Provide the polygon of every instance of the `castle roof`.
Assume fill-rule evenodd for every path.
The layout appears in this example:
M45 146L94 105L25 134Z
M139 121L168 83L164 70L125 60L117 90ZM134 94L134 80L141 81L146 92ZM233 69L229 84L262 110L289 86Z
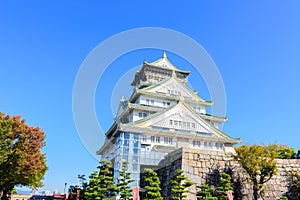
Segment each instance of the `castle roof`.
M153 133L153 126L156 130L170 132L174 135L174 133L179 134L183 134L186 136L191 134L193 135L197 135L197 133L204 133L198 136L213 137L217 137L221 140L228 140L237 143L241 140L232 138L210 124L202 118L199 114L194 111L187 105L183 102L180 101L179 103L161 111L151 115L145 118L130 123L124 124L120 123L119 128L124 131L130 128L130 130L139 128L142 129L151 129ZM193 123L197 126L195 130L189 129L185 131L181 131L177 132L174 126L174 130L170 129L169 122L171 120L176 120L181 121L185 121Z
M166 78L162 81L147 87L141 88L143 89L136 88L134 92L129 99L129 101L133 101L138 98L141 94L152 97L156 97L163 98L171 100L179 100L180 96L184 98L186 102L188 102L195 105L207 107L214 105L212 101L206 101L201 98L198 96L196 91L193 91L180 81L175 76L171 76L171 77ZM177 95L168 93L169 92L177 92Z
M169 61L167 57L166 52L164 52L162 58L159 59L153 62L149 63L146 61L144 61L143 65L140 70L136 72L134 79L131 84L133 86L150 85L164 79L164 78L172 76L172 73L174 73L184 81L186 77L190 74L190 71L188 71L180 70L176 67ZM149 78L150 75L153 78Z
M165 51L163 52L163 56L159 59L153 62L149 63L146 61L144 61L144 65L145 64L152 66L158 67L164 69L168 69L174 71L172 70L183 73L190 74L190 71L180 70L171 63L167 57L167 55Z

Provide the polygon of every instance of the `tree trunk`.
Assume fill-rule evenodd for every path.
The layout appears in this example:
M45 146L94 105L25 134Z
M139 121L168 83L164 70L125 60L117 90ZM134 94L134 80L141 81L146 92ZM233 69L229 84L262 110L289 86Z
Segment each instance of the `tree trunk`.
M253 186L253 198L254 200L258 200L258 195L259 197L258 193L258 190L256 186L254 184Z
M2 193L1 200L9 200L11 195L12 189L11 189L6 188L2 190Z

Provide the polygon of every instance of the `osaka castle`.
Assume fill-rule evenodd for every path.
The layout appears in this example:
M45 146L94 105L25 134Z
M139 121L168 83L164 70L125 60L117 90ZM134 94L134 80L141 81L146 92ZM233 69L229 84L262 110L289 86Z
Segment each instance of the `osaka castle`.
M124 161L128 162L128 169L134 182L130 183L132 187L138 188L140 184L140 175L145 168L158 169L166 164L164 158L171 152L182 147L215 151L230 152L234 151L233 146L241 141L229 136L222 132L219 128L221 124L227 121L226 117L214 116L206 113L206 109L213 106L213 102L205 100L198 96L197 92L190 89L187 85L187 79L191 72L178 69L169 61L164 51L162 58L150 63L145 61L138 72L137 71L131 84L134 88L133 92L128 99L122 98L113 124L106 133L106 140L103 145L97 152L101 159L111 161L113 165L114 177L114 181L117 182L122 165Z

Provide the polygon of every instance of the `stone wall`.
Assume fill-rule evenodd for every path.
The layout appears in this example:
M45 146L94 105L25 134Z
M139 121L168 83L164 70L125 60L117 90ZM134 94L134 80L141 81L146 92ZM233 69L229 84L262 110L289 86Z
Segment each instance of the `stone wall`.
M229 155L223 152L199 150L190 148L182 148L170 153L165 160L166 165L158 170L158 175L160 176L162 189L162 194L166 200L171 199L171 190L169 182L175 175L177 169L183 169L185 173L191 181L195 183L195 185L189 188L188 200L196 200L196 185L207 184L215 188L223 171L231 175L233 181L233 185L235 189L234 193L235 199L248 200L252 200L252 186L248 176L239 165L239 164L232 159ZM286 172L293 171L297 171L300 173L300 159L287 159L283 160L279 159L277 161L278 172L265 186L265 191L264 200L274 200L279 199L283 195L290 195L288 199L298 199L289 194L289 178Z

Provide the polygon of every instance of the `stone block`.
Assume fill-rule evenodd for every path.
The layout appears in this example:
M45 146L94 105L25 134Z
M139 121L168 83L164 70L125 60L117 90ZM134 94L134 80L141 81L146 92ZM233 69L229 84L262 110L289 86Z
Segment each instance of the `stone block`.
M188 159L189 157L189 153L185 153L187 152L183 153L182 159L183 158L184 159Z
M194 170L193 171L193 167L189 166L188 167L188 173L193 174Z
M194 154L193 156L194 158L192 159L197 160L198 160L199 154Z
M187 174L186 175L190 181L196 184L200 184L201 183L201 179L199 175Z
M187 165L183 165L183 168L182 168L184 172L188 172L189 170L189 166Z
M192 174L196 175L199 175L199 168L195 167L194 168L194 173Z
M197 167L195 166L197 166L197 162L193 160L189 160L188 162L189 166Z
M182 165L188 165L189 163L190 162L186 159L183 159L182 161Z
M197 162L196 163L197 168L198 167L202 167L201 162L199 161Z

